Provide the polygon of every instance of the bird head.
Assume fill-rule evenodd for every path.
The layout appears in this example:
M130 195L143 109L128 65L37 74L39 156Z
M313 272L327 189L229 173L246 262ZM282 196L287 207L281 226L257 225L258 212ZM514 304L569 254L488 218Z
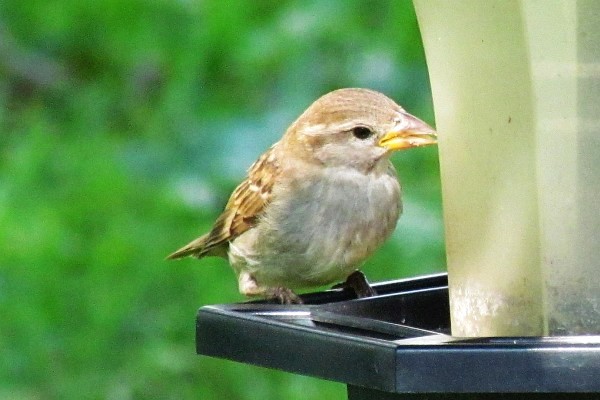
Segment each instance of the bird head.
M292 153L301 158L328 166L354 167L360 170L369 171L379 164L387 166L387 159L393 151L429 145L437 143L435 131L424 122L408 113L392 100L381 93L366 89L349 88L332 91L317 100L291 125L283 139L294 148Z

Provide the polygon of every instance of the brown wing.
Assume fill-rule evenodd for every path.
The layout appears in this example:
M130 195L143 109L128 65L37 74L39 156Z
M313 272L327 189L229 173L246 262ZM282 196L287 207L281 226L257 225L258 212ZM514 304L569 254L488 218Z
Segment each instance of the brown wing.
M175 259L191 255L198 258L208 255L226 256L228 242L254 226L265 206L269 203L275 179L279 171L279 166L275 155L275 144L257 160L249 169L248 176L234 191L230 197L223 213L219 216L210 232L200 237L168 256L167 259Z

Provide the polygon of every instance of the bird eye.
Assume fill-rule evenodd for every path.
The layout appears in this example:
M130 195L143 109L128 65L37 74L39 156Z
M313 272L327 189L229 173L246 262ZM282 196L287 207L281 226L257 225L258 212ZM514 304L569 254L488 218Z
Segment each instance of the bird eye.
M357 138L363 140L368 138L373 134L372 130L366 127L362 126L358 126L352 129L352 134Z

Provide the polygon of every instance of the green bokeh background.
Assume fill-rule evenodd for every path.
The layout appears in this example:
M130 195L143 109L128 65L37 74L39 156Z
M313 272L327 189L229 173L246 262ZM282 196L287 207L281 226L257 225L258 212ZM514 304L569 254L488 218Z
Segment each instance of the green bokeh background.
M243 301L227 262L217 259L164 262L164 256L208 229L248 167L315 98L339 87L367 87L385 92L414 114L434 124L428 78L415 15L410 0L371 1L67 0L2 0L0 8L0 399L345 399L345 385L195 355L194 328L196 309L202 305ZM394 159L404 186L405 212L393 237L363 268L372 281L393 279L444 270L444 258L437 148L423 148L397 154Z

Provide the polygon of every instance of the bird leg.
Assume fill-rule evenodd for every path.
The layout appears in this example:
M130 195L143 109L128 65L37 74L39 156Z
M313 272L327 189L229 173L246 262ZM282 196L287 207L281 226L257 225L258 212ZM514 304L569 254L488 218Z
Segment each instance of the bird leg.
M303 304L302 299L289 288L281 287L275 287L273 288L267 288L264 293L264 297L267 299L276 299L282 304Z
M377 294L376 290L371 286L366 277L361 271L356 270L346 278L346 281L338 286L351 288L355 293L358 298L362 298L376 296Z
M258 296L263 297L267 300L277 300L282 304L303 304L302 299L289 288L281 287L264 287L259 285L251 274L247 272L242 272L239 276L238 281L240 294L250 297Z

